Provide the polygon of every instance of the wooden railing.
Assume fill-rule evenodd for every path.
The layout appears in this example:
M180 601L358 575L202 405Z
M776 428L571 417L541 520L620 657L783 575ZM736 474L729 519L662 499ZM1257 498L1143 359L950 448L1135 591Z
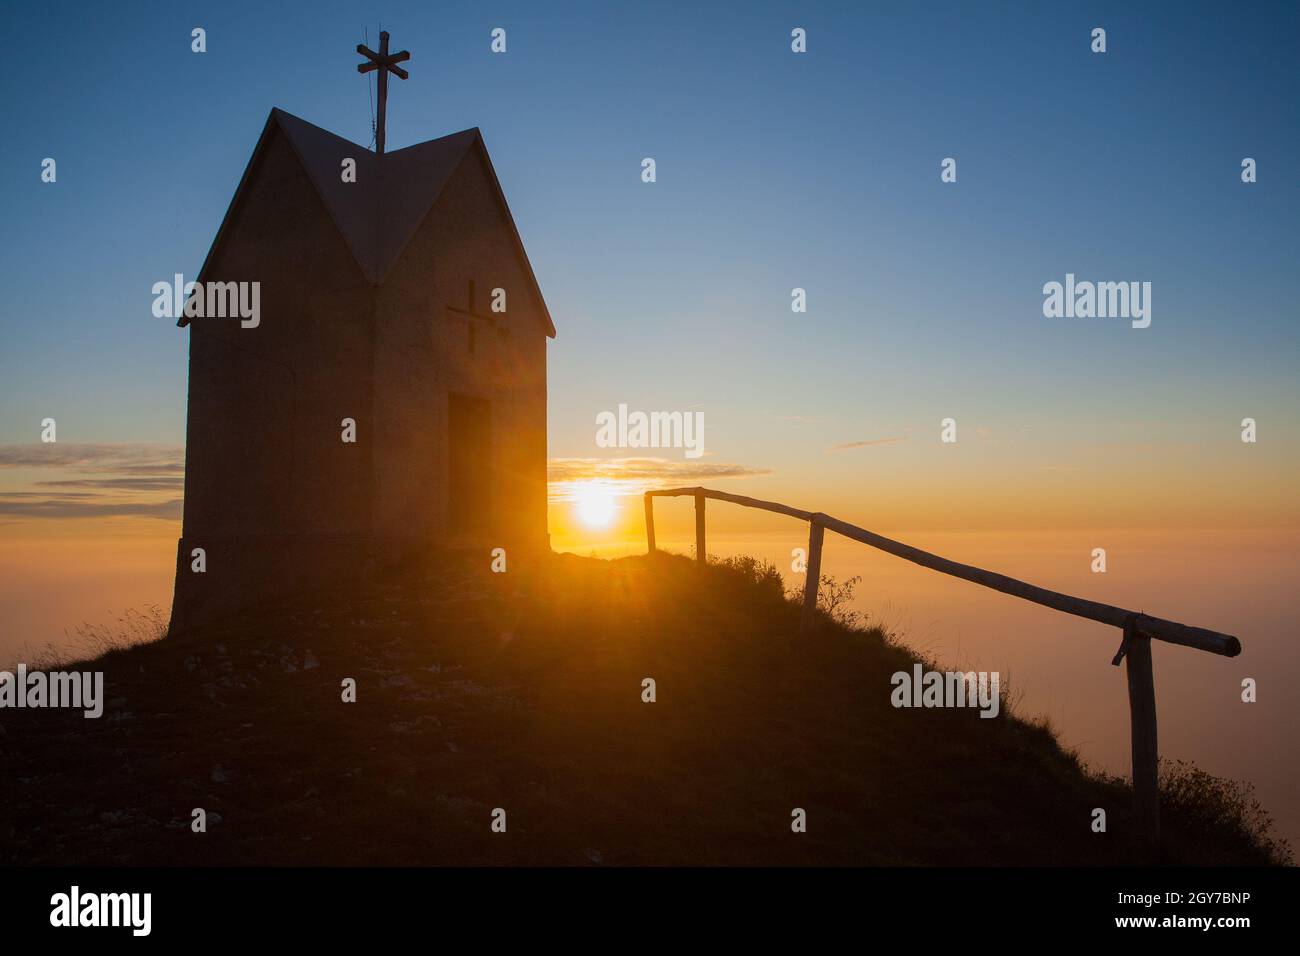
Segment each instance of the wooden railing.
M1045 589L997 573L948 560L818 512L808 512L781 504L699 487L646 491L644 499L648 551L656 551L653 509L653 496L687 496L695 499L696 558L700 566L707 563L705 535L705 501L710 498L798 518L810 524L806 576L800 627L801 635L807 633L815 620L824 534L826 529L925 567L973 582L1057 610L1120 628L1124 636L1111 664L1126 660L1132 746L1134 809L1138 835L1153 842L1159 834L1157 721L1150 641L1155 639L1233 658L1241 652L1241 643L1236 637Z

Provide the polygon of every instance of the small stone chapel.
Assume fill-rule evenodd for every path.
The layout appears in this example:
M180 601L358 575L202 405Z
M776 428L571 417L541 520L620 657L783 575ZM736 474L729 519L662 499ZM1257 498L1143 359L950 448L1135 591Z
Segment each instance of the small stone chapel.
M374 152L276 108L272 109L197 279L200 289L213 282L260 283L260 318L254 327L235 318L182 317L178 324L189 330L189 378L183 526L178 552L172 627L187 626L289 590L350 585L441 551L467 549L490 561L492 548L505 548L511 559L547 549L546 348L554 327L478 128L385 153L384 148L387 73L405 78L405 53L389 54L386 33L378 53L357 47L367 58L360 72L378 70L380 93Z

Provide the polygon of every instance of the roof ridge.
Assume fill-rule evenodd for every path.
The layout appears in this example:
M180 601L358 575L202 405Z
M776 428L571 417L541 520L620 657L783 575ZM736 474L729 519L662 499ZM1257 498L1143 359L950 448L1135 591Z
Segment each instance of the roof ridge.
M442 194L453 174L478 142L516 244L538 298L549 335L554 336L554 327L486 151L480 127L475 126L380 155L347 139L277 107L272 107L260 137L198 275L201 282L266 147L272 126L279 129L367 281L376 286L382 284ZM355 162L355 178L345 182L341 174L345 160ZM179 325L189 324L183 317Z

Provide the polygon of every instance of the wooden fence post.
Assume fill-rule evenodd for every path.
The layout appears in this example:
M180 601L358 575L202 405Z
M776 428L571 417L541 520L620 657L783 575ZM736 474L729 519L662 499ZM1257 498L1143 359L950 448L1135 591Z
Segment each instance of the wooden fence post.
M821 556L825 528L814 520L810 523L809 541L806 568L806 578L803 605L800 624L800 636L804 636L810 632L814 622L818 596Z
M697 562L702 568L707 562L707 556L705 538L705 496L701 494L695 494L695 507L696 541Z
M653 554L656 549L653 510L653 497L647 492L644 496L645 524L648 547L648 554Z
M800 635L809 634L815 622L820 574L821 554L825 529L932 570L981 585L1045 607L1123 629L1125 641L1111 662L1117 666L1127 656L1126 671L1130 709L1135 831L1139 839L1153 843L1159 840L1159 764L1156 708L1151 643L1156 639L1233 658L1241 653L1241 642L1234 636L1056 592L986 570L952 561L885 537L819 512L808 512L785 505L696 486L657 491L661 495L695 498L697 564L707 566L705 535L705 499L709 497L808 521L810 525L804 598L800 622ZM652 553L655 549L651 496L647 493L645 503L648 546Z
M1157 842L1159 835L1159 796L1157 723L1151 645L1151 639L1131 624L1128 628L1126 664L1131 723L1133 791L1134 795L1134 817L1139 838L1149 843Z

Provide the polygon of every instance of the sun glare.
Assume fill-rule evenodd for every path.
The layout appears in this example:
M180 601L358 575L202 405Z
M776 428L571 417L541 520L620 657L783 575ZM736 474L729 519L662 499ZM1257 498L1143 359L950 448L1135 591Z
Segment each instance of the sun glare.
M608 527L617 512L617 506L615 489L603 482L594 481L579 483L571 490L575 513L584 526L595 528Z

